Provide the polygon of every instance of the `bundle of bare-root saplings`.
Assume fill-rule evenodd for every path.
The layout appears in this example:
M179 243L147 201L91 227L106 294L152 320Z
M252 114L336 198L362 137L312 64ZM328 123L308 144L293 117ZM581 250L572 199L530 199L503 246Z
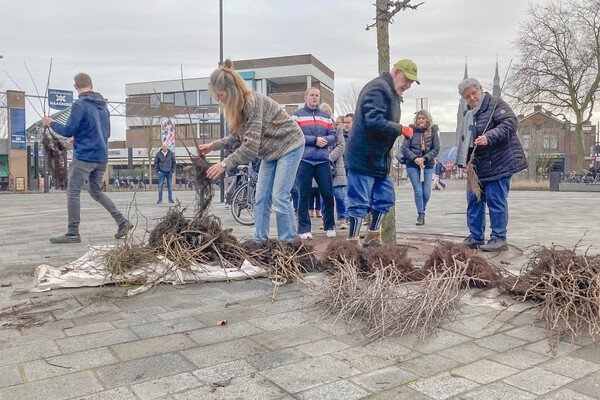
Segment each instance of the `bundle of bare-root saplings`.
M459 301L465 289L471 286L482 287L505 287L504 278L507 274L503 269L489 265L486 261L465 247L446 241L439 241L436 248L422 268L415 268L406 254L408 249L398 246L387 246L362 248L347 242L333 242L326 251L327 259L321 262L329 276L322 285L317 288L318 303L324 306L327 312L346 322L352 331L361 327L368 340L376 340L390 335L414 333L423 340L445 321L452 318L459 305Z
M600 255L578 254L577 249L561 249L554 246L548 247L542 246L536 249L533 256L523 268L520 275L512 289L513 294L518 295L523 300L530 300L534 303L538 313L534 319L544 320L546 332L551 350L556 352L562 336L569 336L572 344L576 342L581 334L586 330L593 340L597 341L600 336Z

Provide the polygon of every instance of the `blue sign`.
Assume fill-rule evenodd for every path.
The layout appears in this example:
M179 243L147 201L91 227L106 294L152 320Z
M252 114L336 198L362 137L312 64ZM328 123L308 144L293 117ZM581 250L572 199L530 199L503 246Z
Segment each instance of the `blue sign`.
M61 110L72 106L73 100L73 92L64 90L48 89L48 99L50 108L57 110Z
M10 126L11 148L14 149L26 149L25 120L25 110L18 108L9 108L10 116Z

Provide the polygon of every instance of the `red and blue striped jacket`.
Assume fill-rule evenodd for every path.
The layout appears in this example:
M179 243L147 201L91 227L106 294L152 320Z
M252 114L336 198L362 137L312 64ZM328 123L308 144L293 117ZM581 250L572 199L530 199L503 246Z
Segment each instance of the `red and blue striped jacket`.
M292 117L299 125L305 136L305 148L302 160L313 165L319 164L325 162L329 162L329 153L328 148L335 145L337 139L334 124L331 116L319 108L311 109L305 103L304 107L298 109L293 112ZM327 146L321 147L317 147L316 142L318 137L323 137L327 142Z

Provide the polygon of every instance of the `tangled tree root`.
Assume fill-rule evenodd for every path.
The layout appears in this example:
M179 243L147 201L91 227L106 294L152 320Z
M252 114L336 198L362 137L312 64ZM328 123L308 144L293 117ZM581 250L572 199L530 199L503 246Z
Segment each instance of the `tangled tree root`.
M62 141L56 136L51 133L48 129L46 129L43 138L42 143L46 154L48 158L48 165L57 186L62 189L66 189L67 179L67 175L63 163L63 157L66 152L66 143Z
M535 250L534 255L522 269L520 276L512 287L512 293L518 296L523 300L529 300L533 301L538 312L533 320L543 320L551 351L555 354L562 336L569 336L572 344L576 342L579 336L586 328L593 340L597 341L600 335L600 255L588 256L587 252L582 255L577 254L576 249L558 249L553 245L549 247L542 246Z

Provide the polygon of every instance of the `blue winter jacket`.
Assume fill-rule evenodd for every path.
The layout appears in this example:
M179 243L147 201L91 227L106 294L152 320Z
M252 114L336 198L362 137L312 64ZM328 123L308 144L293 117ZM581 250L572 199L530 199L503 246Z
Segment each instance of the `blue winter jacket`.
M335 146L337 138L334 124L329 114L323 111L319 108L311 109L305 103L304 107L298 109L293 112L292 117L300 126L305 136L305 148L302 160L312 165L319 164L325 162L329 162L329 152L328 147ZM327 146L323 147L317 147L316 142L318 137L324 137L327 142Z
M403 155L407 165L417 166L414 162L415 158L423 157L425 160L425 168L431 168L434 166L434 161L439 152L440 146L438 132L438 126L434 124L431 128L431 134L428 139L425 136L426 129L417 128L412 125L409 125L414 128L414 133L412 139L405 138L402 144L402 155ZM424 144L425 150L422 150L422 143Z
M89 91L80 94L78 100L73 104L70 115L65 126L56 122L51 123L51 129L62 136L75 138L73 143L74 149L73 158L83 161L98 163L104 163L108 162L108 140L110 136L110 119L106 101L100 93Z
M346 148L346 167L361 174L381 178L387 176L391 165L391 150L397 137L401 134L402 127L398 122L400 118L400 107L401 97L396 94L393 84L393 78L389 72L385 72L379 77L367 83L360 93L357 103L353 127Z
M525 155L517 135L518 121L514 113L505 101L498 98L494 98L486 92L480 109L474 117L473 134L474 139L483 133L489 121L485 134L489 143L485 146L478 146L475 152L473 163L476 169L479 180L483 182L496 180L507 177L527 168L527 163ZM470 144L469 157L472 151L473 144ZM497 101L497 106L493 107Z

